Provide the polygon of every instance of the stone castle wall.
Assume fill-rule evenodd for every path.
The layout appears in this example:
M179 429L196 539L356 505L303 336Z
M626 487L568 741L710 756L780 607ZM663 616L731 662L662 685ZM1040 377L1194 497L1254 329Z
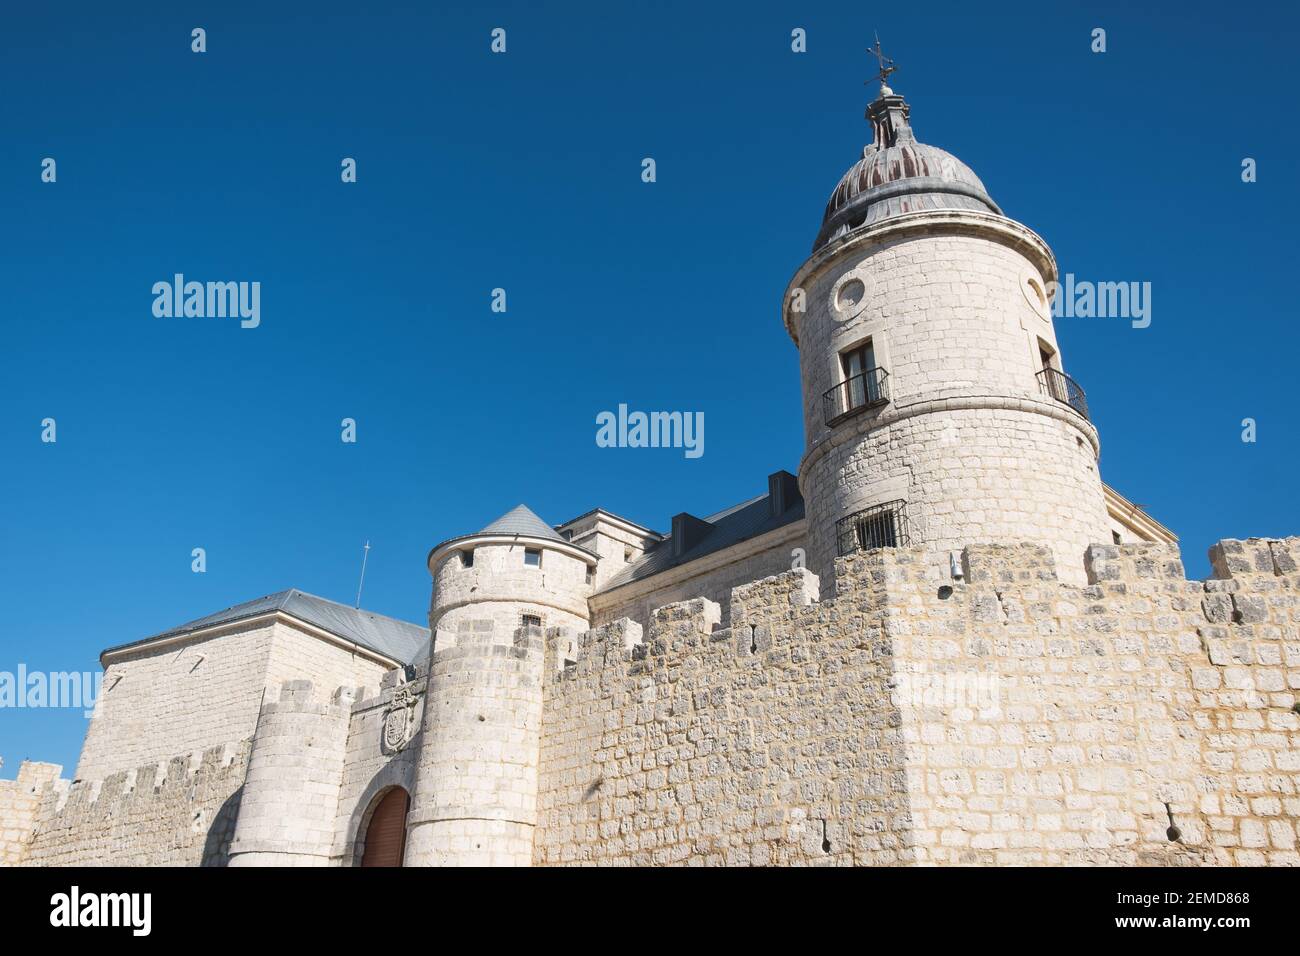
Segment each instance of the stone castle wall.
M426 866L465 865L525 865L530 861L537 814L538 752L542 720L543 630L537 627L501 626L489 617L477 620L461 617L454 634L439 629L430 661L415 789L408 818L407 864Z
M389 675L379 693L351 705L347 692L321 703L304 683L291 683L263 708L253 738L68 785L51 765L24 764L16 781L0 781L0 855L8 864L222 865L261 853L318 865L353 864L368 813L385 790L399 785L413 795L407 863L568 864L1300 865L1296 825L1300 818L1300 538L1219 542L1211 551L1214 578L1189 583L1174 548L1151 544L1090 547L1084 587L1061 582L1050 547L1032 544L968 547L956 580L922 548L884 549L839 560L835 596L818 599L821 584L809 570L790 571L734 589L728 627L717 604L701 598L659 608L647 630L626 618L589 631L497 629L491 620L462 622L454 639L442 633L431 667L403 685L415 698L406 734L385 731L401 675Z
M346 752L346 744L355 689L339 688L327 703L316 699L311 681L295 680L283 683L276 699L266 701L262 706L252 744L234 837L229 849L230 866L329 866Z
M241 741L112 774L103 780L73 782L57 781L44 788L34 833L22 862L26 865L57 866L77 865L158 866L225 866L236 820L248 756L248 741Z
M0 780L0 866L16 866L23 862L35 829L41 804L46 790L55 786L62 768L56 764L23 761L14 780Z
M1045 545L970 547L964 553L964 581L941 575L924 549L889 549L839 560L836 598L817 603L818 581L807 571L791 571L734 591L729 629L712 602L696 601L661 608L645 638L631 622L616 622L581 637L574 664L547 675L535 863L1126 864L1295 864L1300 800L1300 716L1293 710L1300 681L1300 538L1219 543L1212 552L1217 579L1186 582L1175 550L1162 545L1094 546L1087 555L1088 586L1062 584Z

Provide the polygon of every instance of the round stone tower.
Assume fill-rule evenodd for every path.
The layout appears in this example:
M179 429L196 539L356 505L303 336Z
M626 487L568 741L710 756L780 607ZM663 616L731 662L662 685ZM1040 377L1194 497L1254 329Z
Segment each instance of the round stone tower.
M429 624L434 633L417 779L408 821L406 865L530 865L536 813L546 629L561 628L576 633L589 629L587 599L591 591L597 557L564 539L522 504L475 534L452 539L432 549L428 565L434 581Z
M337 803L344 770L352 703L356 700L356 688L337 688L328 704L316 698L311 681L293 680L282 683L278 698L263 702L252 741L250 756L229 857L229 866L326 866L331 864Z
M880 97L866 109L874 139L833 190L811 255L789 282L782 319L800 351L806 445L798 476L808 511L810 569L829 581L838 555L864 548L910 544L950 552L972 543L1039 542L1053 548L1062 580L1084 583L1083 555L1088 544L1111 541L1098 467L1099 440L1088 416L1084 393L1063 370L1048 301L1058 275L1052 251L1038 235L1002 213L971 168L941 149L916 142L905 101L882 82Z

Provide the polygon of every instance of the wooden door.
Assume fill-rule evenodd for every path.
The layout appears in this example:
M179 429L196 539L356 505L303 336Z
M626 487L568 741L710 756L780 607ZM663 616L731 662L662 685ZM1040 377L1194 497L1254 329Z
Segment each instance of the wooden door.
M361 867L401 867L403 861L407 814L409 807L409 796L404 789L397 787L388 791L382 798L372 814L365 836L364 851Z

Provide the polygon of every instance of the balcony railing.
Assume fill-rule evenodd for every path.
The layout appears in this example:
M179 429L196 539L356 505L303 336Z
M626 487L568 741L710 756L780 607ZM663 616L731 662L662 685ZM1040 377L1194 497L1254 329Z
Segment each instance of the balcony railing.
M1085 392L1070 376L1054 368L1045 368L1037 374L1041 392L1071 407L1086 419L1089 418Z
M871 507L838 520L836 525L838 554L844 556L858 551L877 548L906 546L909 542L909 537L905 501L895 500Z
M829 425L849 415L868 408L889 403L888 374L883 368L871 368L850 378L826 391L823 396L825 424Z

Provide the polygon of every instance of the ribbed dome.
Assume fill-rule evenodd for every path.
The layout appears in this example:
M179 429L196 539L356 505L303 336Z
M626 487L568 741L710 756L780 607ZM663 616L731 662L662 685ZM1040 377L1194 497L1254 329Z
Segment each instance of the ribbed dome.
M864 149L862 158L845 173L829 198L814 250L847 233L893 216L933 209L954 209L1001 213L974 172L956 157L940 148L916 142L908 121L910 110L902 98L887 90L869 107L867 113L875 131L875 141Z

